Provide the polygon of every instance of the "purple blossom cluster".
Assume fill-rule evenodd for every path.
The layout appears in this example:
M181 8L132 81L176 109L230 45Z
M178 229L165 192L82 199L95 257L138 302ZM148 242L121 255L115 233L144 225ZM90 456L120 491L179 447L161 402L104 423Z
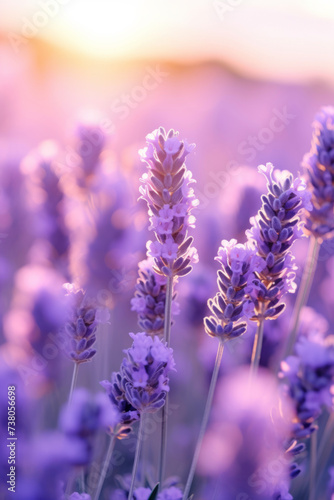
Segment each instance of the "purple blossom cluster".
M230 241L222 240L216 259L221 265L222 269L218 271L218 278L217 280L219 291L214 298L208 301L208 305L213 315L205 318L204 322L206 333L211 336L226 340L232 339L240 336L245 333L248 324L240 321L244 318L249 318L253 316L254 308L252 301L248 298L252 288L252 284L255 277L254 272L262 269L262 262L250 245L245 245L239 244L234 239Z
M293 425L292 434L297 439L301 439L309 437L318 428L316 422L320 416L324 407L331 409L333 402L334 370L334 349L332 336L325 336L319 333L307 336L300 336L296 344L295 351L295 355L287 357L282 363L280 376L288 381L287 389L295 405L296 411L296 419Z
M138 418L137 414L157 412L164 405L166 394L169 390L168 380L168 372L175 369L175 365L173 357L173 350L169 348L156 336L153 338L148 336L144 331L136 334L130 333L130 336L133 340L132 346L128 349L124 351L127 355L123 360L121 365L120 372L112 375L112 382L104 381L100 383L106 390L113 404L118 407L123 416L124 423L128 423Z
M96 341L96 332L98 324L107 319L109 315L106 310L97 309L96 301L89 299L87 295L82 289L78 289L75 285L67 283L63 286L66 293L65 297L68 299L68 316L66 321L60 330L59 337L64 338L67 345L65 351L72 360L78 364L84 363L90 361L97 352L93 347Z
M317 238L329 238L333 236L334 226L334 106L327 106L322 108L315 118L313 125L313 132L310 152L304 156L303 165L307 170L308 176L308 189L312 196L311 201L311 209L307 208L306 221L305 228L307 232Z
M167 134L161 127L146 137L148 146L140 152L142 159L148 167L148 173L144 174L141 180L143 184L140 188L141 198L147 202L151 224L150 229L154 231L157 240L148 242L148 255L154 258L159 273L166 276L184 276L191 271L191 263L198 261L197 253L192 244L193 238L188 236L189 228L194 228L195 218L191 213L198 203L191 185L194 181L191 171L186 168L185 161L186 156L194 149L194 145L178 139L178 133L171 129Z
M310 196L305 183L300 177L294 178L288 171L274 171L274 166L270 163L259 166L259 172L263 173L267 180L268 194L262 196L262 206L257 215L251 218L252 228L246 232L249 241L262 261L261 269L256 273L256 278L253 282L254 287L251 294L255 307L254 319L262 318L275 319L284 309L285 305L280 302L283 295L287 292L295 292L296 284L294 283L296 267L295 260L290 249L295 240L303 236L302 225L300 218L303 209L312 210Z
M81 454L79 458L73 465L79 466L83 466L88 464L92 457L94 438L99 431L110 431L115 428L120 421L120 415L116 408L110 404L108 399L105 394L99 393L94 397L85 389L81 388L75 390L71 401L61 412L59 425L60 429L65 436L74 440L82 443L82 449L86 451Z
M153 259L150 258L139 263L139 277L135 289L135 296L131 300L131 310L136 311L138 315L138 325L148 334L153 336L162 334L164 329L166 293L166 285L167 281L166 277L155 272ZM179 314L179 306L176 300L176 293L174 293L172 299L172 314Z
M58 148L57 144L50 141L46 141L41 144L37 150L26 157L22 163L21 168L27 175L27 189L32 204L33 220L33 229L35 237L35 242L34 247L39 246L47 259L52 262L54 266L67 276L68 274L68 255L70 246L69 233L65 218L65 195L57 167L57 161Z
M182 491L178 488L174 486L170 486L172 487L165 488L157 495L156 500L182 500ZM148 500L152 492L151 488L139 487L134 490L133 500ZM128 496L127 495L128 491L121 490L119 489L114 492L110 500L127 500Z

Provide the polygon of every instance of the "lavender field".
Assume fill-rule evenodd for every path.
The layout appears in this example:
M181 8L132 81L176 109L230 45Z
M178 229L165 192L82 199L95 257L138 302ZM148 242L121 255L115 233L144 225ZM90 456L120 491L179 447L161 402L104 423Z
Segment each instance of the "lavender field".
M334 500L334 103L333 44L334 8L325 3L227 0L183 2L143 0L105 1L48 0L11 3L0 2L0 500Z

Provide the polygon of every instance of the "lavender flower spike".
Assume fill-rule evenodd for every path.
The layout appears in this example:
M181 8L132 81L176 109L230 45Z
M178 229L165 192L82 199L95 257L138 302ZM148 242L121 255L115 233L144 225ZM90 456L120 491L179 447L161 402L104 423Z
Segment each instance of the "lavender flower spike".
M286 171L282 172L276 171L273 176L274 166L270 163L258 167L259 172L263 173L267 179L268 194L262 197L262 206L257 215L251 218L252 228L246 232L250 244L254 246L258 256L262 259L261 269L256 272L256 278L253 282L254 288L251 295L255 305L255 315L251 318L255 321L263 319L276 319L285 308L285 304L280 303L281 298L285 292L294 292L296 288L294 281L296 266L290 248L295 240L303 236L302 225L300 218L303 209L311 210L310 194L306 189L306 183L300 178L293 179L292 175Z
M90 300L86 295L84 291L75 287L75 285L67 283L64 286L70 303L68 319L59 335L65 337L68 348L66 351L70 358L77 364L88 362L94 357L96 351L93 347L96 341L96 331L98 323L107 320L108 313L104 310L98 309L94 301Z
M187 155L194 149L194 145L178 139L178 133L171 129L167 135L164 129L160 128L147 136L148 147L139 152L148 167L148 173L144 174L141 180L143 184L140 188L141 198L147 202L151 224L150 229L154 231L156 238L156 242L148 241L148 255L154 257L157 267L157 272L166 276L184 276L192 270L191 263L197 262L197 252L192 246L193 237L188 237L188 229L194 226L195 218L190 212L199 204L190 185L194 182L191 172L187 168L184 162Z
M129 403L140 412L155 412L165 404L166 392L169 392L168 377L169 370L175 370L175 365L173 355L173 350L169 348L157 337L153 339L144 332L135 334L129 333L133 340L131 348L126 350L127 357L124 358L121 367L121 373L125 390L125 396Z
M308 171L308 189L312 195L311 202L313 210L307 212L305 228L307 232L317 238L323 239L332 237L334 233L334 107L328 106L322 108L315 118L313 125L313 132L311 144L311 150L308 154L304 156L303 165Z
M204 322L206 333L212 337L216 337L224 341L238 337L246 332L247 324L240 321L243 317L252 317L254 310L254 305L247 297L252 289L252 282L255 277L254 272L263 270L263 263L249 244L244 245L237 244L237 240L233 239L230 241L222 240L216 259L222 266L222 270L218 270L218 278L217 280L219 291L214 298L208 301L208 305L213 315L205 318Z
M136 311L138 315L138 325L150 335L159 335L163 334L164 328L166 293L166 287L167 281L166 277L156 273L154 270L154 261L152 257L139 263L139 277L137 281L135 295L131 300L131 310ZM175 300L177 295L174 292L172 304L172 313L179 314L179 305Z

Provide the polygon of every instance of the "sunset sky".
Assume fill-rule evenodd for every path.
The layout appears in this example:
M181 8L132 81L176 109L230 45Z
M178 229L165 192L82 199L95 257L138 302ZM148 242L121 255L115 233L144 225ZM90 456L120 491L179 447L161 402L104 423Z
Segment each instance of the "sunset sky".
M186 63L217 60L221 61L248 76L279 81L305 82L323 79L334 84L334 65L330 63L332 50L334 46L334 3L330 0L270 0L159 0L16 0L12 2L0 0L0 31L15 50L28 44L31 38L43 38L70 51L101 58L129 60L146 59L164 60Z

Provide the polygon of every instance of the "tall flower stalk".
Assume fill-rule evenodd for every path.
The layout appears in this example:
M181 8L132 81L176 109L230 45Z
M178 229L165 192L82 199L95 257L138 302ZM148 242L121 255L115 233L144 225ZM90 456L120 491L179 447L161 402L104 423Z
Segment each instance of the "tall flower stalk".
M123 417L123 424L139 419L139 428L130 489L128 498L132 500L136 480L139 461L143 440L143 423L144 415L148 413L154 413L164 406L169 388L169 381L168 374L170 370L174 370L175 366L172 351L167 345L156 336L152 338L144 332L130 335L133 340L131 348L126 350L126 356L122 362L120 372L113 374L111 383L103 380L102 384L106 389L111 401L118 409Z
M244 334L247 328L247 323L242 321L245 317L249 317L253 314L254 308L253 303L246 298L251 291L252 287L251 283L255 277L254 272L258 267L260 260L252 248L248 245L237 244L236 240L227 241L223 239L216 258L223 268L218 271L218 278L217 282L219 291L214 298L208 301L208 305L213 315L204 319L205 330L208 335L219 339L216 358L209 390L198 438L182 500L188 500L191 487L204 436L207 426L220 367L225 343Z
M143 184L140 188L141 196L147 203L151 225L150 229L154 231L156 240L147 243L148 255L154 258L155 264L154 269L158 274L167 277L164 322L164 340L168 346L170 345L171 323L171 315L174 281L179 277L187 275L192 269L191 264L197 261L197 252L192 246L193 238L188 236L188 229L194 226L195 218L191 213L198 203L191 185L194 181L191 173L185 165L185 158L194 149L194 145L178 139L178 133L171 129L168 133L162 127L146 137L148 146L139 153L149 169L143 176L141 180ZM159 464L159 485L163 482L166 455L167 431L168 397L162 412L161 440Z
M322 108L315 118L310 152L304 156L303 165L307 173L307 188L311 195L311 202L306 213L305 231L310 237L309 251L296 303L294 316L287 346L286 355L291 354L296 339L301 309L307 302L317 264L320 246L323 240L332 237L334 233L334 107L327 106Z
M296 288L294 281L297 267L290 249L295 240L303 235L300 217L303 208L311 209L310 195L306 189L306 184L298 176L295 180L288 171L280 172L274 171L274 167L270 162L265 165L260 165L258 169L267 179L268 194L262 197L262 206L257 215L251 218L252 228L246 232L249 242L253 247L261 261L253 283L254 287L251 295L255 308L252 320L257 322L258 326L254 342L251 363L251 377L257 373L260 361L263 337L264 321L268 319L274 320L283 312L285 305L282 301L282 296L287 292L294 292Z
M74 363L73 371L69 395L70 402L77 382L79 367L82 364L91 361L97 352L93 347L96 341L96 331L99 323L107 321L109 314L107 311L98 308L96 302L88 297L83 290L70 283L66 283L63 287L65 291L65 298L68 299L68 311L67 320L58 334L59 340L63 342L65 351L67 355Z

